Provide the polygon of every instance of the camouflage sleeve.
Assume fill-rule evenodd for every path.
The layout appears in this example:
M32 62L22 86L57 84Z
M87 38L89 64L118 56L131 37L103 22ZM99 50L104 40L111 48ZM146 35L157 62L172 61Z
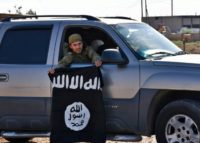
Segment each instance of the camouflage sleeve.
M65 68L71 64L73 59L72 53L69 53L65 55L59 62L56 68Z
M63 48L63 56L67 55L69 51L69 48L67 43L64 43Z
M89 47L87 47L87 54L90 59L92 59L93 64L94 63L99 60L101 60L101 57L95 52L93 48Z

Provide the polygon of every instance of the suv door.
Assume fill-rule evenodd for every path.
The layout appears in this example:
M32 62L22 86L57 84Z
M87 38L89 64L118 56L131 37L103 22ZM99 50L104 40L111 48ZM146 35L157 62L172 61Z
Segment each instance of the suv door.
M1 41L0 48L0 115L0 129L9 130L47 130L49 127L49 119L47 109L47 102L50 98L50 82L47 74L49 69L52 64L52 53L54 46L55 41L56 37L51 35L56 32L56 29L53 30L53 24L19 24L16 26L12 26L12 24L9 26L3 28L7 29Z
M60 35L58 35L58 39L62 40L63 32L66 27L76 26L77 28L78 26L82 27L86 26L87 28L90 27L96 28L101 30L116 42L121 52L128 60L128 64L124 65L108 63L102 65L101 70L103 75L104 85L103 90L103 94L105 101L106 118L107 130L108 132L117 133L126 133L135 132L137 129L138 116L139 88L139 64L137 60L117 34L113 31L111 27L107 25L98 23L97 25L92 22L82 22L81 24L77 24L77 22L73 23L73 22L68 23L62 22L60 29ZM70 66L74 67L87 66L86 64L73 64ZM58 62L58 57L56 57L54 62L56 66ZM60 45L60 42L58 42L56 47L57 50ZM55 51L57 56L60 51Z

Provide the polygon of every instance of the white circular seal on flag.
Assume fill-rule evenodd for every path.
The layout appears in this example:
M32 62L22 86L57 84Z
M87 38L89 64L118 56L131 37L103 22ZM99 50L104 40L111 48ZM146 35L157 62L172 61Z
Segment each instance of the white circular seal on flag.
M79 131L85 128L87 125L89 121L90 117L90 113L87 107L81 102L75 102L67 106L65 111L64 116L65 123L67 127L74 131Z

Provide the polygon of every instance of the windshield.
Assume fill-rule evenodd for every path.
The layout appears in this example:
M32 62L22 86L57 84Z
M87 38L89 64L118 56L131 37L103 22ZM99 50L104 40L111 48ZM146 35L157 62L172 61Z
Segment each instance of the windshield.
M148 25L139 23L140 24L131 23L128 24L118 24L114 26L114 27L127 42L132 49L142 57L144 58L148 58L161 57L173 55L177 54L182 52L183 51L161 34L154 29L149 26Z

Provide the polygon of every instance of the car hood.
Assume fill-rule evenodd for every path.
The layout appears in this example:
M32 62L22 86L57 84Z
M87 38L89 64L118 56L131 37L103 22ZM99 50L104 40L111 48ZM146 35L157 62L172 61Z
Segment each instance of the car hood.
M171 56L165 57L163 58L158 60L154 60L154 61L156 65L165 64L172 65L176 64L174 65L189 66L200 66L200 55L198 54L183 54L185 55L181 55Z

